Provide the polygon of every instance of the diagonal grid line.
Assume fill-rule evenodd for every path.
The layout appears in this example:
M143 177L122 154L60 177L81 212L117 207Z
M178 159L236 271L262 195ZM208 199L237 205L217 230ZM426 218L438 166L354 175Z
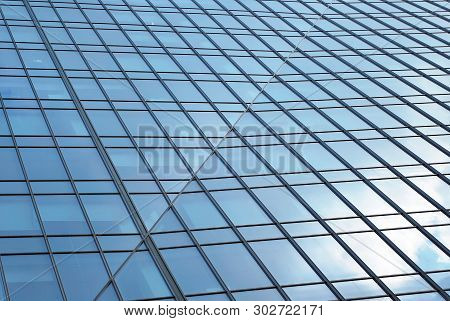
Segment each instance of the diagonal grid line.
M205 159L195 171L189 180L171 201L166 209L162 213L160 216L144 235L143 238L135 248L129 254L124 261L113 274L111 279L107 282L96 296L94 300L97 300L109 285L112 280L119 274L122 269L136 252L142 244L146 238L148 238L153 230L169 211L174 205L177 200L185 191L191 182L194 181L201 169L216 152L221 144L235 128L238 123L253 106L256 101L264 92L267 87L277 77L279 72L286 64L293 55L297 52L298 48L318 23L324 18L325 14L330 8L334 1L335 0L331 0L316 20L301 38L268 80L259 91L258 93L239 116L222 138L218 142L216 146L212 150Z

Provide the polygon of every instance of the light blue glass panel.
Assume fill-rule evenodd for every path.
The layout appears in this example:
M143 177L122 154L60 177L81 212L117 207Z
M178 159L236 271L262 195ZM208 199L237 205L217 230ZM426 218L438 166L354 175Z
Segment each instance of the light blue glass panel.
M303 199L323 218L346 217L355 216L351 209L344 204L327 186L321 184L319 185L311 185L299 186L293 187Z
M275 217L278 221L283 222L305 220L309 220L313 218L309 212L286 188L282 187L274 187L272 188L265 188L253 189L253 191L261 201L270 211Z
M58 78L45 78L41 77L39 78L31 78L33 84L36 90L37 96L42 99L71 99L64 84L62 80Z
M29 196L0 196L0 235L34 235L41 234L41 231L31 199Z
M63 148L62 153L64 158L67 163L69 170L71 174L74 179L110 179L110 176L107 170L96 149L84 148L68 149L70 148Z
M83 195L81 198L96 233L136 233L136 228L120 196L116 195Z
M161 297L168 297L172 295L165 281L157 267L152 257L146 252L136 252L131 257L118 274L116 280L120 291L125 300L134 300L149 299ZM115 273L120 265L124 262L129 253L108 253L106 256L109 264L113 273Z
M114 112L110 111L101 111L95 110L97 111L89 111L87 112L95 130L99 136L127 136L122 126L116 116Z
M3 266L10 297L11 300L26 301L35 301L44 300L42 301L62 300L62 297L50 259L48 255L20 255L16 256L5 256L1 258Z
M41 111L37 110L13 109L15 110L8 110L7 114L10 118L11 126L15 135L49 135L49 132L47 126L43 117Z
M68 177L64 168L61 160L56 150L52 148L21 148L20 151L21 156L22 156L26 171L29 179L34 180L45 180L68 179Z
M270 223L271 221L264 212L245 190L231 190L227 191L213 192L211 193L224 211L235 225L256 224Z
M186 194L181 194L175 203L175 206L187 224L191 228L206 228L227 226L227 224L213 204L204 193L188 193Z
M177 249L166 250L162 252L163 256L167 262L168 265L178 283L180 284L181 288L185 294L191 294L221 291L222 288L196 248L181 248Z
M286 240L275 240L273 241L267 241L251 243L251 246L278 282L282 285L297 284L321 281L316 274L290 243Z
M438 248L426 237L416 229L404 229L400 230L393 230L384 232L398 247L422 269L427 272L430 271L445 270L450 269L450 259L443 251Z
M62 281L66 295L69 300L93 300L97 294L107 282L108 278L106 270L99 254L95 253L74 253L72 254L56 254L55 258Z
M271 286L271 283L265 274L257 264L255 260L242 244L225 244L227 245L208 246L204 247L204 250L211 261L228 287L232 290L247 289L261 287ZM231 261L230 258L234 258Z
M351 299L365 297L378 296L387 295L373 280L357 280L359 281L342 282L338 282L334 284L338 291L342 294L345 299Z
M11 99L24 98L24 99L35 98L32 90L30 84L26 78L20 77L0 77L0 94L3 99L13 98Z
M0 169L0 180L23 180L24 178L17 154L15 150L10 148L0 148L0 158L2 162Z
M90 231L84 217L80 206L75 196L71 195L57 195L47 196L41 195L43 196L36 196L36 200L40 214L42 218L46 232L49 234L89 234Z
M148 194L144 195L130 195L147 229L154 229L154 231L164 231L179 230L183 229L180 223L174 214L172 210L167 210L168 206L167 202L162 194ZM162 217L156 226L153 226L160 217Z
M319 237L314 237L298 239L296 241L300 246L313 261L330 280L348 279L353 278L366 277L367 275L351 256L339 245L335 239L330 236L321 236Z
M46 110L46 114L48 118L51 127L55 135L63 135L84 136L88 135L86 128L77 111L71 110Z
M122 179L139 179L143 180L148 179L153 179L145 164L142 160L140 156L135 149L112 149L108 149L108 153L114 165Z

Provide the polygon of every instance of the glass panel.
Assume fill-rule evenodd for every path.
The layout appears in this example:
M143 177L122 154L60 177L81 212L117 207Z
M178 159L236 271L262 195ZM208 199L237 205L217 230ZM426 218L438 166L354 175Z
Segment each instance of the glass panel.
M337 242L337 241L330 236L321 236L319 237L314 237L297 239L297 242L306 253L321 270L330 280L348 279L353 278L366 277L367 275L362 269Z
M82 234L90 232L83 215L83 213L75 196L69 195L53 195L51 196L36 196L36 200L40 214L42 218L46 232L49 234Z
M117 276L116 281L120 291L125 300L137 300L171 296L171 293L166 283L150 255L146 252L137 252L132 255L129 261L125 264ZM118 268L124 261L129 254L130 253L108 253L106 255L113 274Z
M6 236L9 235L32 235L41 234L41 231L31 199L29 196L0 196L0 208L2 209L0 212L0 235Z
M212 292L221 291L222 289L220 285L202 257L196 248L181 248L180 249L166 250L162 252L163 256L166 260L171 270L184 293L189 294Z
M320 281L319 277L316 274L290 243L286 240L276 240L272 241L268 241L251 243L251 246L278 282L282 285L297 284L301 283L316 282Z
M270 220L254 200L250 196L245 190L231 190L227 191L213 192L211 193L224 211L235 225L258 224L269 223Z
M305 220L309 220L313 218L309 212L286 188L280 187L272 188L266 188L254 189L253 192L257 195L260 200L270 211L275 217L278 221L283 222Z
M10 299L20 301L36 301L41 300L45 301L62 300L62 297L50 259L48 255L19 255L17 256L4 256L1 258L9 292Z
M204 247L205 252L217 270L227 286L232 290L270 286L271 284L267 277L250 254L242 244L225 244L227 245L208 246ZM233 257L233 261L229 259Z
M114 195L83 195L81 198L94 229L96 233L133 233L137 231L132 220L120 196Z

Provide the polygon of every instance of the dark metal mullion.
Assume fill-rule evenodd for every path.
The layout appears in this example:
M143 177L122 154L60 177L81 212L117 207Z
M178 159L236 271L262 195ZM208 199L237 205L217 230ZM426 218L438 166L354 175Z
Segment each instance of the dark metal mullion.
M406 9L396 4L402 2L389 2L388 4L396 8L404 13L408 13L409 15L428 23L436 28L447 32L443 26L441 26L432 21L429 21L423 18L431 17L435 16L443 19L448 21L450 20L446 16L442 16L437 14L429 9L421 7L421 6L413 2L407 0L403 1L413 6L422 10L418 12L412 11L406 11ZM384 8L375 7L385 14L391 15L396 13L387 12ZM410 25L414 28L416 27L410 23L412 22L405 21L401 21L406 24ZM399 15L394 18L408 18L408 16L404 16ZM424 16L426 15L420 16L426 13L431 14L428 16ZM386 1L379 1L382 3L386 3ZM434 35L433 38L437 38ZM446 42L448 42L444 40L441 41ZM445 9L448 10L448 8ZM438 4L433 4L436 5Z
M333 287L331 283L326 277L295 241L280 223L276 220L274 216L256 196L254 193L223 157L220 153L215 153L215 154L235 177L249 194L262 209L265 213L286 237L290 243L302 257L328 286L330 287L332 291L338 298L343 299L339 292ZM197 88L210 103L211 105L225 123L231 128L233 128L233 126L215 106L213 102L203 92L201 88ZM198 55L199 57L214 74L219 79L224 83L222 79L200 55ZM245 106L245 102L226 84L224 84L239 101ZM237 130L233 130L242 140L245 140ZM192 119L190 115L188 116L195 125L193 126L199 127ZM188 20L195 25L196 25L190 17L187 17ZM190 46L191 50L196 52L198 51ZM184 11L180 10L180 12L185 15ZM181 35L179 35L183 39L185 38ZM198 129L201 134L200 128L198 128ZM180 65L179 67L184 70ZM206 139L208 143L210 142Z
M29 193L32 203L35 214L39 224L46 247L48 251L48 254L56 279L63 300L67 300L67 299L61 278L57 269L57 266L44 225L35 197L22 157L8 114L2 97L0 95L0 104L3 110L5 119L9 130L11 134L11 137L19 162ZM24 66L17 44L12 35L9 24L5 18L2 11L0 9L0 14L3 19L14 48L21 62L22 66ZM27 80L29 83L36 101L42 110L42 106L38 95L32 82L28 71L24 67L24 72ZM34 25L38 30L38 27L33 20Z
M439 248L448 254L448 249L429 232L426 230L412 218L407 215L402 209L385 195L372 183L368 180L356 170L347 162L329 147L324 145L318 137L315 137L322 146L323 146L346 166L365 183L378 195L385 201L395 209L408 221L423 234L427 237ZM358 217L362 219L367 225L397 253L402 252L398 247L393 248L394 243L392 241L386 242L386 239L380 236L381 230L377 228L375 224L373 223L349 201L345 201L345 197L341 195L334 185L330 183L318 172L309 164L293 149L288 148L289 144L285 141L285 147L295 154L309 168L311 168L312 172L318 176L325 184L328 187L348 206L356 213ZM412 261L405 260L406 255L398 255L410 265ZM260 118L259 121L264 122ZM308 127L304 127L306 131ZM415 262L413 266L415 270ZM315 135L312 132L313 138ZM281 137L280 140L284 140ZM376 281L377 276L375 278Z
M450 87L437 81L432 77L399 58L382 48L375 48L371 42L362 37L358 37L353 31L336 22L332 22L334 24L365 43L384 53L392 59L406 66L411 70L413 70L417 73L438 86L442 87L443 89L450 90ZM358 53L360 56L365 58L380 68L394 77L400 80L417 91L420 92L429 98L431 97L426 91L417 86L412 83L405 82L403 79L409 77L400 77L390 70L386 68L378 62L371 59L370 56L362 55L359 49L350 48L348 45L337 37L330 36L341 44L353 51ZM425 57L421 57L424 61L445 73L447 70ZM417 54L409 48L395 42L397 46L413 55ZM441 100L431 99L445 108L449 109ZM384 35L380 34L377 30L369 27L371 31L386 39ZM391 91L390 93L394 95L395 92L382 84L380 86L384 87L385 90ZM354 23L365 26L365 25L358 21L353 21ZM333 9L339 12L344 16L348 16L347 14L343 13L336 9ZM327 31L322 31L326 34L330 33ZM394 42L394 39L389 39L389 41ZM432 48L428 44L426 48ZM377 77L371 77L371 79L377 79ZM367 73L363 71L358 71L361 73ZM434 120L435 122L439 122L438 120ZM384 78L383 76L378 78Z
M292 66L321 89L336 100L341 102L350 111L356 116L368 124L382 135L392 142L392 143L405 152L410 156L444 181L449 184L450 180L444 175L425 162L420 158L404 146L397 141L391 138L388 134L381 130L371 122L348 106L343 100L338 98L319 83L310 78L308 75L302 72L297 67ZM406 183L427 200L436 207L440 209L446 214L446 209L427 194L410 181L405 179L405 183ZM281 79L280 79L285 85L300 97L302 97L306 103L307 101L297 90ZM351 84L347 84L347 81L340 79L350 87L364 97L366 95L361 93L359 89L355 87ZM325 66L317 62L321 67L327 70L337 78L341 78L337 74L330 70ZM379 105L378 103L369 97L365 97L375 105ZM319 113L324 114L320 109L312 105ZM263 67L265 64L253 55ZM271 48L271 46L262 40L267 47ZM346 133L348 132L340 126L337 126ZM364 145L356 139L355 141L360 145ZM398 173L395 174L400 177L404 177ZM339 60L343 60L340 57L336 56ZM382 164L388 164L383 160ZM316 45L321 46L320 44L316 43ZM377 161L379 158L377 154ZM237 41L241 43L236 39L233 40ZM329 119L328 115L326 118ZM332 123L335 124L334 120ZM279 109L285 108L283 107Z
M9 290L6 281L6 275L5 275L2 263L2 255L0 255L0 281L4 290L5 295L4 300L5 301L9 301L10 299ZM1 299L0 297L0 301L2 301ZM0 99L1 101L1 96Z
M53 141L55 145L64 168L69 179L75 195L76 197L91 234L90 234L93 238L107 273L110 278L112 273L107 262L106 256L105 256L92 223L79 193L74 180L71 174L68 166L65 160L58 142L45 112L45 109L40 106L45 121L47 125ZM112 285L120 301L124 299L115 281ZM55 9L55 12L63 27L67 31L65 24L58 13ZM50 3L50 6L54 9L53 3ZM72 37L70 35L71 39L73 41ZM22 64L24 65L22 60Z
M442 5L438 3L433 3L431 4L437 7L439 7L443 10L441 11L448 11L448 7ZM428 12L433 13L435 16L440 17L444 17L446 16L441 16L437 15L432 11L430 10L432 9L425 8L421 6L419 6ZM431 2L427 0L423 0L425 1L424 2L429 3ZM406 2L411 3L411 1L407 0L405 0ZM450 20L450 19L445 18L445 20ZM418 6L416 3L415 6Z
M367 79L371 79L379 86L397 98L417 112L443 128L444 130L449 131L448 127L437 119L422 110L407 100L397 95L394 91L378 81L377 78L385 78L383 77L369 77L366 72L361 70L327 49L322 46L316 40L312 39L310 40L314 43L348 66L356 71ZM359 57L363 57L384 71L390 74L393 78L398 79L441 106L446 109L450 109L441 100L437 100L429 95L423 90L411 83L406 82L400 77L390 70L386 68L369 56L362 54L360 50L349 47L346 43L335 37L329 36L350 50L358 54ZM408 63L387 52L384 48L374 48L379 51L382 52L396 61L414 70L430 81L445 89L445 88L450 89L449 87L438 83L431 77L415 68ZM401 123L405 124L405 121L389 110L380 104L376 103L377 106ZM371 43L365 39L357 36L354 32L338 24L337 25L342 29L356 37L362 41L373 47ZM425 136L407 124L408 127L421 137L425 139ZM434 141L428 141L431 144L445 153L445 149L441 147L437 147ZM348 79L337 76L336 78L347 82ZM413 54L410 49L400 46L402 48ZM424 61L431 63L428 59L424 58ZM314 59L313 60L317 63L322 66L322 64ZM378 33L375 29L371 29L373 32ZM326 34L330 33L326 31L321 31ZM356 23L362 25L357 21L353 21ZM303 54L309 56L309 54L305 53ZM335 73L330 71L330 73L335 74ZM438 69L442 69L440 66Z
M112 104L110 99L108 95L99 81L98 77L94 71L90 66L88 61L74 40L75 46L84 62L89 70L94 80L102 92L111 108L112 111L116 116L118 120L129 137L132 137L117 111ZM174 293L176 297L178 295L175 293L182 293L177 282L168 268L165 262L164 258L160 257L159 260L168 271L161 271L169 283L171 290L175 290ZM155 255L150 248L154 248L159 252L151 237L144 237L144 233L139 231L138 233L141 237L141 241L138 246L144 242L148 250L152 255L153 258ZM123 70L112 53L103 41L101 37L96 33L103 45L107 50L111 57L119 67L124 75L125 75ZM109 277L108 284L114 284L116 283L114 275L117 273L112 273ZM137 210L137 220L141 220L143 228L144 228L146 232L145 224L142 222L142 218ZM88 18L83 11L83 15L94 31L95 29ZM135 139L130 139L130 140L136 148ZM162 195L166 197L164 190L161 190ZM158 182L154 175L154 180L159 187ZM100 295L106 290L106 286L103 290L102 288ZM106 146L104 147L106 153L109 157ZM114 165L111 161L111 166L116 170ZM152 246L150 247L148 246L149 242ZM160 270L164 270L158 266ZM100 135L98 136L100 140L101 143ZM70 36L72 40L73 42L72 36ZM182 298L185 299L184 295ZM145 161L145 158L142 159Z
M90 122L88 116L70 83L68 78L58 60L49 41L48 40L32 10L28 0L24 0L24 4L33 20L48 52L59 73L61 78L85 125L92 139L97 150L113 180L124 203L130 216L136 225L142 236L142 223L140 220L139 216L135 211L133 204L126 191L120 179L108 157L107 153L102 144L100 139L96 134L94 128ZM171 289L174 290L174 285L173 281L170 277L170 273L164 266L153 243L144 240L149 251L149 253L152 253L156 264L168 282ZM177 292L173 292L177 296Z
M155 182L160 189L161 193L166 200L167 204L171 204L171 200L162 185L159 179L154 172L141 149L138 145L115 108L112 109L131 141L139 156L151 174ZM179 213L173 206L169 206L172 210L179 221L193 242L193 243L197 245L197 249L223 288L231 300L233 300L230 290L226 286L224 282L196 240L194 236ZM108 51L111 57L115 62L130 84L130 85L139 97L146 107L152 118L164 134L166 139L171 143L173 149L176 150L176 146L162 125L137 89L136 88L111 51L109 49ZM149 68L153 70L138 48L135 48L137 52ZM99 87L104 95L109 97L100 84L99 83ZM152 239L150 232L145 228L147 237ZM110 15L117 25L115 18ZM128 34L124 33L129 41ZM109 11L107 8L103 6L108 13ZM178 283L174 277L175 284ZM167 212L168 211L164 211L163 215ZM118 27L121 31L122 28ZM164 258L161 259L165 262Z
M395 16L381 7L375 6L371 3L364 0L358 0L363 3L380 11L386 15L392 18L394 18L411 27L419 31L424 34L426 34L432 38L448 45L450 44L449 42L444 40L440 38L435 37L432 33L428 33L421 28L407 21L400 16ZM416 39L408 34L398 29L399 33L412 40L419 43L424 44L421 40ZM388 25L392 30L392 26L391 26L387 23L383 21L379 22L384 25ZM352 3L346 3L347 6L354 8L351 4ZM378 20L380 19L376 17L375 17L372 18ZM385 1L381 1L382 3L386 3ZM424 46L429 47L429 44ZM429 24L431 22L425 21ZM357 11L360 11L359 7Z
M262 262L253 250L247 243L245 239L232 221L231 221L223 210L209 192L201 181L195 174L190 165L175 145L175 150L186 167L192 176L199 185L205 194L208 198L214 205L225 220L241 241L244 246L252 255L255 260L260 267L264 272L269 279L275 286L279 292L285 300L289 300L289 297L283 291L281 286ZM182 104L178 100L166 86L162 80L160 80L163 85L167 89L169 93L173 98L176 103L182 108ZM198 89L205 99L209 99L198 86L194 81L190 82ZM146 25L146 29L151 33L151 32ZM184 38L175 31L180 37ZM193 180L191 179L187 184L188 184ZM170 207L174 207L172 203ZM155 7L155 11L158 12L156 8ZM163 19L167 19L166 18L162 16ZM171 54L166 51L169 55ZM178 193L178 195L182 193Z
M239 42L239 41L238 40L238 42Z
M449 183L450 181L447 177L435 169L396 140L386 133L378 128L379 127L357 112L341 99L337 98L334 94L327 90L324 86L310 78L308 75L303 73L304 76L314 83L321 89L336 100L341 102L351 112L356 116L368 124L383 136L385 137L400 149L405 152L423 166L439 177L445 182ZM447 211L441 204L437 202L427 194L410 181L405 179L404 176L397 172L393 172L418 193L436 207L440 209L446 214ZM381 108L383 107L371 98L361 93L359 89L348 83L334 72L330 70L319 62L316 63L342 81L351 88L373 103L375 105ZM351 135L356 143L362 147L371 154L372 150L365 148L367 147ZM331 119L325 113L315 106L313 106L321 115L328 119ZM300 97L304 97L287 83L286 84L289 88ZM388 164L384 160L380 162L392 170L392 166L385 165ZM333 54L337 59L345 63L340 57ZM377 160L382 159L377 155ZM348 134L350 135L345 129L344 133ZM321 46L321 45L315 42L316 45ZM438 147L442 150L442 145ZM338 128L342 128L340 125ZM332 123L335 124L334 120ZM261 61L260 63L264 65ZM305 52L305 56L307 56Z
M254 116L258 118L260 117L256 115L255 115ZM345 197L343 201L345 202L346 201ZM349 207L353 207L351 203L350 204L351 206ZM261 119L260 122L262 123ZM273 134L277 135L276 133ZM306 163L305 161L302 162ZM250 112L252 112L251 109ZM370 220L369 223L371 223ZM411 263L415 264L412 262L411 262ZM335 193L336 195L336 190ZM347 205L349 205L348 203ZM363 214L362 216L364 216ZM333 191L333 188L332 189ZM370 227L370 224L369 225Z
M389 203L397 210L402 213L405 212L393 202L378 189L374 185L372 189ZM433 236L427 231L422 229L421 231L429 238L441 249L447 254L448 249L444 246ZM336 157L341 160L347 167L352 168L349 163L346 162L344 163L344 160L327 145L322 142L321 144ZM331 119L331 117L327 116L326 119L330 121L342 131L340 132L346 132L346 130ZM415 222L414 220L410 221L411 223L416 226L420 229L420 225ZM289 116L295 123L299 124L298 120L290 115ZM303 96L299 94L296 90L292 88L293 91L303 99L306 100ZM444 213L446 213L446 209L440 206ZM361 174L357 173L358 177L362 177L364 181L365 177L363 176L358 176ZM317 137L318 142L323 141ZM318 136L312 133L310 134L314 136ZM376 126L370 125L374 128ZM442 177L446 178L443 174ZM370 186L374 184L369 184ZM418 189L421 191L423 190ZM428 196L427 194L424 195ZM308 131L309 133L309 128Z
M372 19L383 25L387 26L389 29L398 31L398 33L413 41L418 43L422 45L423 47L428 48L433 51L445 55L448 59L448 55L444 54L420 40L413 37L409 34L404 32L399 29L393 29L396 28L392 26L376 17L372 17ZM373 7L387 15L391 17L396 19L396 17L393 17L391 13L386 12L384 9L371 5L363 0L359 0L368 5ZM395 40L388 38L387 40L394 43L399 47L414 54L410 49L396 43ZM412 25L412 27L419 31L423 34L426 34L433 37L433 34L425 32L416 26ZM346 3L346 5L357 11L364 14L359 8L356 8L349 3ZM373 31L383 38L386 38L384 35L375 30ZM446 42L443 39L438 38L437 40L444 43ZM402 21L404 24L410 24L406 22ZM430 61L430 63L436 65L434 62ZM340 10L334 9L336 12ZM348 15L340 13L344 16ZM319 0L322 1L324 0Z
M446 33L447 31L441 26L440 26L434 22L426 20L423 16L420 15L420 12L408 11L404 11L408 9L406 9L400 6L396 5L397 2L389 2L388 4L400 10L400 11L416 18L431 25L437 29L439 29L445 32ZM422 8L414 3L409 3L409 1L405 0L404 1L418 8ZM405 23L409 25L412 27L412 28L418 30L415 25L414 25L409 22ZM408 18L408 16L403 16L399 15L395 17L398 18ZM429 13L434 14L432 11L428 10L424 10L424 11ZM381 11L386 11L383 9L381 9ZM446 42L445 39L441 41ZM449 44L447 41L447 46ZM392 13L389 14L392 16ZM382 1L380 2L384 2L386 1ZM434 38L436 38L435 35Z
M275 174L276 170L261 157L257 151L247 142L247 144L250 150L251 150L256 154L254 155L260 159L260 160L264 160L263 162L274 174L278 176L278 174ZM376 278L375 274L366 266L364 264L354 253L351 249L350 251L350 255L363 266L363 270L365 266L365 269L367 273L373 277ZM304 255L308 263L310 263L314 264L311 266L315 267L315 265L304 252L298 244L294 241L295 243L294 247L295 247L298 252L303 256ZM395 299L395 295L383 284L380 284L386 293L390 294L393 299ZM236 133L241 139L242 140L246 142L246 139L242 137L238 131L236 131ZM293 188L289 186L289 190L294 193L293 194L298 196L297 192L294 190L290 190ZM332 235L336 235L334 231L330 228L328 229L327 229ZM341 244L348 252L349 248L345 243ZM334 287L331 283L327 284L327 285L331 286L331 290L333 290L337 291ZM233 94L239 99L239 96L231 89L230 89ZM321 273L321 277L325 279L328 283L329 282L327 278ZM281 226L280 230L285 231L286 234L289 235L285 229ZM337 297L343 299L341 295L339 294L338 293ZM317 218L320 222L320 216L317 215L316 220ZM315 212L308 206L311 212ZM250 111L252 113L253 113L251 109ZM325 226L328 227L328 225Z
M67 299L59 273L56 267L57 265L53 256L53 254L43 222L36 202L34 193L32 189L31 184L28 178L21 154L15 138L9 118L4 105L3 99L0 96L0 103L3 109L5 115L5 119L8 125L8 129L10 130L11 134L11 138L13 142L14 146L19 162L21 169L23 173L25 182L30 193L26 195L30 197L32 203L33 209L35 212L36 218L40 227L45 244L48 252L47 254L49 257L53 271L55 274L56 280L61 292L60 292L63 300L67 300ZM31 82L29 78L26 79Z

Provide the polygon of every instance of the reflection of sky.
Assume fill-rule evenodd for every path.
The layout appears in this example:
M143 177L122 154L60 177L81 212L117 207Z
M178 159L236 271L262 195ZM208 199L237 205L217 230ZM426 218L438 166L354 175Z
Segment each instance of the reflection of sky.
M443 252L435 246L422 234L416 229L405 229L403 230L393 230L384 232L397 246L421 268L425 271L442 270L450 269L450 258Z

